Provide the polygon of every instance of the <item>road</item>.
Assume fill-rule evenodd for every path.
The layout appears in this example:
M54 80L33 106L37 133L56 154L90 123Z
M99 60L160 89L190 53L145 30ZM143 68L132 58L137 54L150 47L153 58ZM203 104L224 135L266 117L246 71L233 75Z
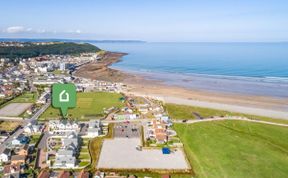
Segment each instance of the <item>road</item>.
M43 136L39 143L37 148L45 150L47 146L46 142L49 136L50 137L51 136L48 131L45 131Z
M8 145L10 144L13 139L18 137L18 136L24 132L24 127L28 125L30 123L34 123L43 112L50 106L50 102L47 102L46 104L42 106L42 108L37 111L30 119L24 120L21 128L20 128L11 135L1 144L0 149L0 154L3 153L3 152Z
M235 116L233 117L226 117L212 118L208 118L200 120L188 120L185 122L182 121L184 120L173 120L173 123L181 123L192 124L202 122L221 121L222 120L235 120L246 121L250 122L266 124L280 126L288 127L288 124L284 124L271 122L258 120L254 120L243 117L239 117Z

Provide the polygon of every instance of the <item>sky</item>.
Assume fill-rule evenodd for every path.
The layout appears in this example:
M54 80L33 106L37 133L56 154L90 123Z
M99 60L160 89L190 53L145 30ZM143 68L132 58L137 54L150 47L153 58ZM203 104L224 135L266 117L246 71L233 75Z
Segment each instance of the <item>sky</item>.
M244 42L279 41L288 41L288 0L141 0L35 0L9 0L0 2L0 38L56 38L98 40L141 40L155 42L231 42L240 41Z

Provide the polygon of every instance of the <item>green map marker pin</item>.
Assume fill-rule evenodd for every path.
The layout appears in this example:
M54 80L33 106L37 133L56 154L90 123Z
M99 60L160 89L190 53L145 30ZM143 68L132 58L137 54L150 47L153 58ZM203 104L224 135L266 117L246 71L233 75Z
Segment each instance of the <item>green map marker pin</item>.
M68 108L72 108L76 107L76 88L74 84L53 84L52 89L52 104L54 108L60 108L63 117L64 117L68 114L67 113Z

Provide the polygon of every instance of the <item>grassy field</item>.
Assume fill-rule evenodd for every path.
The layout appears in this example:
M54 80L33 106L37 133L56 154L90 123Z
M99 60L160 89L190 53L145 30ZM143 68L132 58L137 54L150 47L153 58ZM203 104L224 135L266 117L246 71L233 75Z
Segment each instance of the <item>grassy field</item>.
M37 97L38 97L36 93L32 93L26 92L28 93L24 93L16 97L11 100L7 100L3 99L1 100L0 105L1 105L0 108L2 108L7 105L11 103L35 103L37 99Z
M124 172L120 172L118 173L122 176L130 177L128 176L133 175L137 176L137 178L143 178L147 177L156 178L162 178L163 175L167 175L168 174L163 174L148 172L149 171L145 172L128 172L122 171ZM189 174L169 174L171 178L192 178L193 176Z
M15 129L19 126L20 126L21 122L13 121L0 121L0 130L4 130L9 132L14 130Z
M12 103L34 103L37 99L37 94L35 93L25 93L15 98L10 102Z
M180 105L168 103L165 106L165 107L172 119L196 119L195 115L192 112L200 114L202 117L221 116L241 116L249 118L255 120L260 120L269 121L277 123L281 123L288 124L288 120L280 119L276 119L267 117L257 116L245 114L231 112L218 110L207 108L198 107L185 105Z
M119 100L122 96L123 95L115 93L99 92L88 93L84 92L86 93L77 93L77 104L76 108L70 109L68 111L68 116L77 119L85 119L85 117L103 115L103 108L107 109L114 106L115 107L122 107L123 103ZM51 106L41 115L40 119L43 120L53 118L59 118L60 116L60 110L56 109Z
M224 178L251 177L256 178L287 177L288 173L288 128L277 126L268 125L243 121L216 121L212 122L209 122L193 124L175 124L174 127L183 143L188 158L193 168L196 173L196 177L203 178Z

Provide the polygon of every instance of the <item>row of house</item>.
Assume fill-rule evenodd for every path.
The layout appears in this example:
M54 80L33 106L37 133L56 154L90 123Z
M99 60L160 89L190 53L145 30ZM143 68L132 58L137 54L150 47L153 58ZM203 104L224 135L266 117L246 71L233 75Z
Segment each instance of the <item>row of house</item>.
M82 78L77 77L74 81L74 83L78 91L97 91L114 92L118 93L122 92L127 89L127 86L122 83L110 82L103 81L97 80L93 80Z
M158 143L162 144L167 142L168 140L168 135L167 131L168 127L163 121L154 119L154 120L147 125L149 126L148 128L149 138L151 139L155 139L157 142Z
M79 147L79 141L78 136L76 132L71 132L68 136L61 139L62 146L61 147L56 153L55 157L55 161L53 165L50 165L54 168L66 168L64 169L70 168L74 168L76 165L76 154L78 153Z
M48 124L49 128L50 133L51 132L60 131L79 131L80 128L78 123L76 121L62 120L50 120Z
M63 120L50 120L48 126L49 124L49 132L52 134L56 132L68 132L68 133L72 131L73 132L80 132L81 127L79 123L75 121ZM101 120L90 120L87 125L88 125L87 131L82 133L83 136L90 137L96 137L101 135L102 133L102 125L100 121Z
M77 178L88 178L90 177L90 173L86 171L83 170L79 172L60 171L43 170L39 173L38 178L68 178L72 177ZM103 177L98 177L100 178L104 178L104 174Z
M38 132L38 134L42 132L44 128L44 126L39 124L32 124L30 123L23 128L25 133L29 134L29 135L33 134L37 134Z

